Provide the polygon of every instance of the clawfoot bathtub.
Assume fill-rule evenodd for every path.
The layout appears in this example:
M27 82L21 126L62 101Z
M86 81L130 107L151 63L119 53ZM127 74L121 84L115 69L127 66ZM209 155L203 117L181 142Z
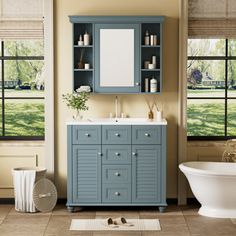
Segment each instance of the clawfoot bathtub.
M180 170L184 173L188 180L193 193L197 199L201 203L201 207L199 210L199 214L205 216L221 218L236 218L236 163L212 162L187 162L179 165Z

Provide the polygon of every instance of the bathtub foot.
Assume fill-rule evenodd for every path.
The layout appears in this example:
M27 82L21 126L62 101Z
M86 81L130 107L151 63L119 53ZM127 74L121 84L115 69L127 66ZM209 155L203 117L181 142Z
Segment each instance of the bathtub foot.
M162 213L164 213L166 208L165 206L159 206L161 207L157 207L159 208L159 212Z
M236 209L231 208L233 209L222 208L224 207L220 208L212 208L205 206L203 206L199 209L198 213L203 216L218 218L236 218Z

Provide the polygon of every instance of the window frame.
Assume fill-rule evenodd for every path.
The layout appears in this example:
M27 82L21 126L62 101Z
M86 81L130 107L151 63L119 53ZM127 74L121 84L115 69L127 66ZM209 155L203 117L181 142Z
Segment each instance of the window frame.
M45 60L45 56L6 56L4 54L4 40L2 40L0 45L1 49L0 61L1 65L1 77L2 85L1 98L0 98L2 106L2 115L1 113L2 119L2 135L0 135L0 140L20 140L27 141L40 140L45 140L45 134L44 132L44 136L6 136L5 133L5 100L29 100L27 99L34 100L45 100L45 94L44 97L29 97L25 96L21 97L5 97L5 88L4 83L5 79L4 68L4 62L7 61L12 60L10 61L17 60L21 61L26 60L40 60L44 61ZM44 127L45 125L45 120L44 122Z
M188 130L187 133L187 140L190 141L208 141L212 140L213 141L222 140L227 140L231 139L236 138L236 134L235 136L227 136L228 118L228 100L236 100L236 96L234 97L228 97L228 92L227 94L228 88L228 61L231 60L235 60L236 62L236 56L229 56L228 53L228 40L230 39L225 39L225 55L223 56L188 56L187 54L187 60L203 60L201 61L208 60L213 60L224 61L225 63L225 89L224 97L199 97L201 96L193 97L195 96L188 97L188 91L187 93L187 101L190 100L204 99L207 100L224 100L224 136L188 136ZM188 116L188 111L187 113L187 118ZM188 110L188 106L187 104L187 108ZM188 86L187 89L188 90Z

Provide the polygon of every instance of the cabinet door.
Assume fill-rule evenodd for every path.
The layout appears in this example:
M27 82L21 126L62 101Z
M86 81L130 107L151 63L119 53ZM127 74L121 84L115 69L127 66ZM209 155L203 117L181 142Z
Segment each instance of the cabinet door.
M132 203L142 203L147 204L160 202L161 198L161 147L158 145L133 145L132 150Z
M135 93L140 92L140 75L139 71L140 65L140 49L139 47L140 43L139 24L95 24L95 92L110 93L118 92L121 93Z
M101 145L73 145L73 203L101 203Z

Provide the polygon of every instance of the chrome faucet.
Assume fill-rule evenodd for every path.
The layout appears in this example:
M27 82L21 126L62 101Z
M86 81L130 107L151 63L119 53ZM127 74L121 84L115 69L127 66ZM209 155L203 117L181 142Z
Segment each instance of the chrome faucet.
M118 96L116 96L115 99L115 118L119 118L118 115L119 117L118 112Z

